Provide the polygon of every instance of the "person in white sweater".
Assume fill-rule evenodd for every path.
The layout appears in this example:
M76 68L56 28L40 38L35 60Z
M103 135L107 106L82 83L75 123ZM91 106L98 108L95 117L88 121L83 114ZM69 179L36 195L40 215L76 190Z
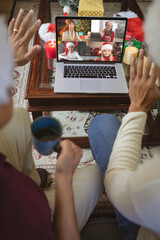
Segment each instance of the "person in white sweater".
M62 39L62 41L81 41L81 38L79 36L77 31L76 30L76 25L74 20L70 19L66 22L66 25L63 30Z
M127 114L123 119L121 124L117 118L109 114L105 114L94 118L90 124L89 133L89 139L92 151L104 178L104 183L106 192L114 206L116 215L123 238L129 240L133 239L142 240L156 240L160 239L160 212L159 208L160 198L160 157L154 155L152 161L146 161L141 165L141 144L147 117L147 113L152 106L155 105L160 98L160 89L156 84L157 77L160 78L160 58L156 51L152 51L153 46L159 48L160 36L156 35L157 27L159 23L160 1L156 0L155 1L148 12L145 25L145 34L148 45L151 58L158 66L154 65L151 75L150 74L152 60L148 57L145 66L143 64L143 50L140 51L139 59L136 74L135 65L135 59L132 60L130 71L129 96L131 102ZM150 34L150 25L154 28L156 34ZM155 26L149 22L151 19L155 21ZM156 40L153 39L157 36Z

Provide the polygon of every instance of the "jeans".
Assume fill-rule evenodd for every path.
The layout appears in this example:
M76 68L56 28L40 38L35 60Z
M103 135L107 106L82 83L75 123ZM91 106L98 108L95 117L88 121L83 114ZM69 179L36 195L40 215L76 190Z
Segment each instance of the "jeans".
M92 120L90 125L88 134L90 145L92 152L93 156L95 159L97 163L103 178L105 177L105 173L108 165L110 155L112 151L113 145L117 135L117 133L119 129L121 124L119 120L114 116L110 114L104 114L97 116ZM118 223L120 231L122 235L124 240L136 240L139 229L139 226L132 222L128 220L114 207L114 209Z

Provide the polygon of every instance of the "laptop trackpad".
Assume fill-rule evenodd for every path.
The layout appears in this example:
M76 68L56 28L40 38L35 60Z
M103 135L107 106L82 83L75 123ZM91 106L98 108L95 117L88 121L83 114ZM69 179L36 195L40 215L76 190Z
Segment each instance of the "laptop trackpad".
M101 84L99 80L94 80L90 79L92 80L81 80L80 83L80 90L82 91L89 92L91 91L95 92L99 92L101 89Z

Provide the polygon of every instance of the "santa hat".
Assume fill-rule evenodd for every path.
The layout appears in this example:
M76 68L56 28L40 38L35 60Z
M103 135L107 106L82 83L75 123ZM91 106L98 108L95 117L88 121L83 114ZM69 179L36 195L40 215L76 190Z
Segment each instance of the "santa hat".
M113 48L113 46L109 43L106 42L104 43L103 44L100 51L98 52L101 54L103 50L107 49L112 50Z
M107 21L105 24L106 27L108 24L112 24L113 27L113 23L111 21Z
M9 90L11 87L13 83L12 82L12 72L14 64L13 63L13 55L11 47L8 43L8 36L7 25L5 24L5 20L3 16L0 16L0 27L1 31L0 38L0 71L1 75L0 80L0 105L8 103L10 99L9 94Z
M154 2L149 6L148 11L145 18L144 28L145 36L145 41L148 47L148 51L150 56L154 63L155 62L160 68L160 33L159 29L160 19L160 1L158 0L154 0Z
M51 24L52 23L44 23L46 24L42 24L40 27L38 33L39 31L39 35L41 39L45 42L51 41L53 41L51 40L56 41L55 32L55 23Z
M69 52L68 47L70 46L74 46L75 48L75 46L71 41L70 43L69 41L65 43L65 51L66 57L68 54L68 50Z
M64 16L68 16L68 15L70 11L70 7L68 6L64 6L63 11L64 12Z
M67 42L66 45L67 48L71 47L69 46L74 46L75 47L74 43L70 42Z

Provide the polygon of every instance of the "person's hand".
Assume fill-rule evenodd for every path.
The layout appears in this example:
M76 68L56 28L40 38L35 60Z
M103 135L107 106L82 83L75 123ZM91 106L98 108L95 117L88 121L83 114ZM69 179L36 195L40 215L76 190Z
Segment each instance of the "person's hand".
M79 163L80 160L82 156L82 152L81 148L74 144L72 141L68 140L63 140L59 143L61 150L58 157L56 167L56 176L59 175L63 175L68 176L72 178L74 172Z
M150 75L151 66L152 62L148 56L147 59L145 66L144 66L143 65L143 55L144 53L142 49L140 51L137 69L137 73L136 75L135 66L135 61L133 58L132 60L130 68L130 72L129 91L129 95L131 102L129 109L129 112L142 111L147 113L151 107L152 106L157 103L157 102L160 98L160 88L156 87L156 83L158 68L155 64ZM144 71L143 73L143 67L144 67Z
M18 14L17 18L16 19L12 19L10 23L8 28L9 36L9 42L11 45L13 49L14 53L14 60L16 65L20 66L24 65L30 61L41 49L41 45L34 45L31 49L27 49L29 48L29 43L33 36L39 28L41 24L41 20L37 20L28 30L28 27L34 14L34 10L30 10L24 19L23 18L24 14L24 10L22 9L21 9Z
M104 30L100 30L100 34L102 38L104 35Z

